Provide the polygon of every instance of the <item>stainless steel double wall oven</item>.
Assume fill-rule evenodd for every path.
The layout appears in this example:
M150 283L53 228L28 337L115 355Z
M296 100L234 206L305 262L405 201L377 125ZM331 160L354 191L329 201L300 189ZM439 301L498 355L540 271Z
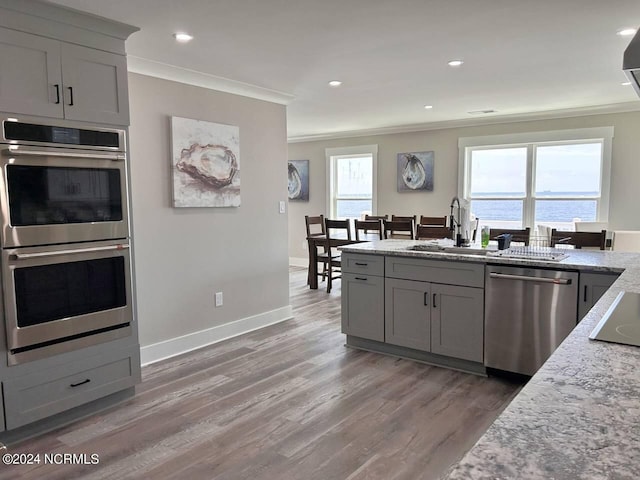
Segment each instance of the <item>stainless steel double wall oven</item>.
M66 122L3 118L0 142L0 206L2 217L2 286L9 364L16 364L131 335L131 323L133 319L128 216L126 131L121 129L97 128Z

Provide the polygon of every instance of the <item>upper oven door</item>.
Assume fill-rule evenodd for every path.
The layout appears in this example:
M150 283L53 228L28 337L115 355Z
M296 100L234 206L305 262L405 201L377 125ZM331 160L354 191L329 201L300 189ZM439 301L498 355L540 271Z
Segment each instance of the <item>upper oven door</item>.
M0 158L0 207L2 211L2 248L127 238L129 233L128 227L125 155L121 152L106 152L71 149L12 145L3 147Z

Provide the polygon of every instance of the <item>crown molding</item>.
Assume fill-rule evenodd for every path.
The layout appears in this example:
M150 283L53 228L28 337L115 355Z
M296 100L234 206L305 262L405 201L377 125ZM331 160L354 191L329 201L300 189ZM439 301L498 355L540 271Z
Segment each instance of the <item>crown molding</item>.
M500 124L541 120L546 120L584 116L640 111L640 101L620 103L558 110L554 110L507 115L495 116L484 118L460 119L417 124L348 131L296 136L288 137L288 143L296 143L325 140L404 133L466 127Z
M295 97L290 94L209 74L139 57L128 55L127 60L129 72L150 76L214 90L284 105L289 104Z

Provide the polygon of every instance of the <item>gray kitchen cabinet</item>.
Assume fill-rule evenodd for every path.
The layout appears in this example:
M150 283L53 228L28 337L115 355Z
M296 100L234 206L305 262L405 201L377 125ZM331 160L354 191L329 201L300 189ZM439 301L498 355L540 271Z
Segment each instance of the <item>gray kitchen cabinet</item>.
M61 63L60 42L39 36L0 27L0 58L2 58L4 67L0 70L0 111L62 118L63 114L62 93L62 70Z
M441 355L483 363L484 325L483 315L484 309L484 289L438 284L432 284L431 293L431 352Z
M386 278L385 287L385 339L387 343L450 357L478 362L483 362L483 328L484 289L452 285Z
M4 408L7 429L14 429L133 386L139 382L139 353L120 355L114 351L108 358L97 356L86 358L81 362L74 362L57 367L39 371L26 375L3 381Z
M390 344L402 346L428 352L431 351L431 284L427 282L386 278L385 283L385 341Z
M579 278L578 322L582 319L615 281L619 275L614 273L582 273L581 271Z
M384 324L384 257L374 255L343 253L341 260L342 279L341 286L341 323L342 333L352 336L383 342L385 337Z
M358 273L348 273L343 271L342 276L341 314L342 333L367 339L383 342L385 338L384 325L384 277Z
M34 115L109 124L129 125L126 56L85 47L5 28L0 28L0 56L10 68L3 68L0 72L0 111L11 113Z

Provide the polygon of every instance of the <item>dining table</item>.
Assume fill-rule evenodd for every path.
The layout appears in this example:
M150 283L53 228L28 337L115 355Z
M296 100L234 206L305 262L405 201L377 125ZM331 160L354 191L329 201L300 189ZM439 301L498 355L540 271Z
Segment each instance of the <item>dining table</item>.
M318 271L317 267L318 263L318 248L323 247L327 247L327 239L326 235L316 234L307 237L309 256L308 279L309 289L318 289ZM347 238L347 235L343 231L331 236L329 240L332 248L350 244L368 242L375 240L379 240L378 234L369 233L363 238L356 240L353 238Z

